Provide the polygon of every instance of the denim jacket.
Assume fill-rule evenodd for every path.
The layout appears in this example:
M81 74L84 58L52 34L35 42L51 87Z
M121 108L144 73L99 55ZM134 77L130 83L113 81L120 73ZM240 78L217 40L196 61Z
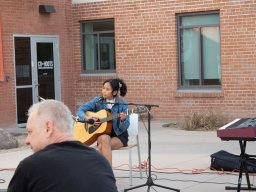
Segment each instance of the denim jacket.
M103 109L107 110L106 104L102 103L107 101L103 98L104 97L98 96L83 104L77 109L76 113L80 120L84 120L85 114L87 111L96 112L97 112ZM126 120L122 122L121 122L119 118L114 118L112 121L112 127L116 135L120 135L121 134L126 130L127 130L130 124L129 114L128 116L127 114ZM116 97L115 100L116 104L113 105L111 112L112 115L115 115L122 112L126 112L128 108L128 107L123 99L119 97Z

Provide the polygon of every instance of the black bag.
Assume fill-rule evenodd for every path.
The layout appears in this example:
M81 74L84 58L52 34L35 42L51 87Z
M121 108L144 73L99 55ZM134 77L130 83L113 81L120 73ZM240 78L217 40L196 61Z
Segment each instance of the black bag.
M210 156L211 158L211 165L210 169L212 170L229 171L238 171L239 173L240 165L240 156L229 153L223 150L214 153ZM246 158L247 169L248 173L255 173L256 171L256 159L247 157L249 158ZM245 171L244 169L243 171Z

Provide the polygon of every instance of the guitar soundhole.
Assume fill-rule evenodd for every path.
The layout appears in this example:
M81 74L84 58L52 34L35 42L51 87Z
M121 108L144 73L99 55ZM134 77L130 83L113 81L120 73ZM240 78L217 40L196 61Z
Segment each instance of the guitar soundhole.
M91 134L97 130L100 126L91 125L93 126L89 127L88 131L89 133L90 134Z

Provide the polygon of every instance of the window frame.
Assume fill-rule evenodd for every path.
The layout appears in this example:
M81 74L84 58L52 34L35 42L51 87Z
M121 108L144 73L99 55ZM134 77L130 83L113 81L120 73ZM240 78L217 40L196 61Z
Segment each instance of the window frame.
M116 48L115 41L115 22L113 18L109 18L111 19L90 20L84 20L80 21L80 42L81 48L80 46L81 52L81 74L103 74L116 73L116 51L115 46ZM86 68L85 57L84 42L83 40L84 36L89 35L97 35L97 42L100 42L100 34L105 34L108 33L113 33L114 37L114 55L115 65L115 69L111 69L89 70L84 70L84 64ZM100 22L104 22L105 21L113 21L114 26L114 30L109 30L97 32L93 32L89 33L83 32L83 26L84 24ZM97 55L98 61L97 66L100 66L100 59L101 55L99 54L100 52L100 46L98 46L97 49L98 54Z
M219 15L219 21L220 19L220 13L217 9L217 11L199 12L186 13L182 13L176 14L177 22L177 37L178 57L178 89L181 90L208 90L206 89L215 90L220 90L222 85L221 82L222 78L221 77L221 70L220 73L220 85L202 85L203 79L203 65L202 61L203 59L202 51L203 43L202 38L202 34L201 32L203 27L218 27L219 29L219 36L220 40L221 40L220 25L220 21L219 24L209 24L205 25L205 24L200 25L182 26L180 24L182 20L182 18L192 16L206 15L217 14ZM200 47L199 53L199 57L200 61L199 60L200 72L199 70L200 80L199 78L200 84L198 85L182 85L182 67L184 67L181 62L181 33L182 29L195 29L195 28L199 30L199 40L198 44ZM219 54L220 58L220 69L221 67L221 41L219 43L220 50Z

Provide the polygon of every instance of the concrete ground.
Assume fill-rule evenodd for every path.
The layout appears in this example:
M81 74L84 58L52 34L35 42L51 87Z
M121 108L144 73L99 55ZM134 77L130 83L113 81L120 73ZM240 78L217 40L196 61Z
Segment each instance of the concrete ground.
M222 141L217 136L215 131L187 131L172 127L161 127L165 123L158 121L152 121L151 126L151 163L152 167L151 176L153 183L179 190L182 192L219 192L226 191L224 186L232 186L236 187L238 180L238 173L222 172L214 171L209 169L211 160L210 155L220 150L225 150L231 153L240 154L240 150L238 141ZM139 177L137 152L134 147L132 155L133 165L133 185L130 187L129 180L128 164L129 160L128 151L122 151L118 150L113 152L113 168L117 183L118 188L120 192L135 186L146 184L148 176L148 168L147 164L148 154L148 144L147 123L140 122L139 134L142 164L144 165L142 178ZM15 149L0 151L0 192L6 190L15 169L20 161L32 153L28 147L23 146ZM150 191L157 192L172 191L174 190L165 189L154 185L150 187L146 186L131 190L135 192ZM255 142L247 142L247 154L256 154ZM254 175L250 175L251 184L256 185ZM242 182L242 186L246 186L246 180L243 174Z

